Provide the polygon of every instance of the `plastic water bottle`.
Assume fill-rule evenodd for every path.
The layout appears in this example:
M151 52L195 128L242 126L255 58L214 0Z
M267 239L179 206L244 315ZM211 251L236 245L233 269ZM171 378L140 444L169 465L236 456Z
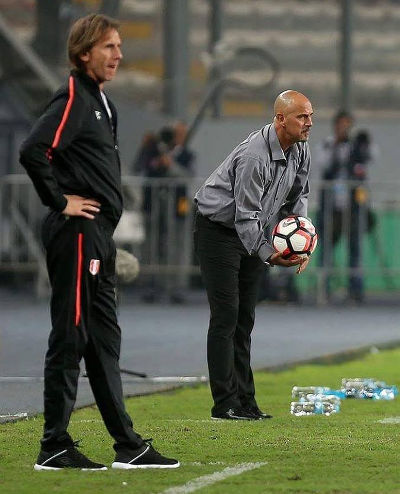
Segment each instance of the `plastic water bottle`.
M339 405L339 407L341 403L341 399L338 396L334 395L315 394L307 393L300 392L298 395L298 401L301 402L315 402L320 401L329 402L335 405Z
M349 379L342 379L342 391L350 398L366 399L385 400L393 400L398 394L398 390L396 386L390 386L382 381L378 381L373 378L353 378Z
M306 402L292 402L291 404L290 413L296 416L320 415L324 415L328 416L334 413L337 413L340 409L340 405L334 404L330 401L310 401Z
M301 395L306 395L310 394L313 395L336 396L341 399L346 397L346 393L342 390L334 390L328 387L316 386L305 386L307 387L294 386L292 389L292 397L295 398Z
M382 388L378 388L373 391L372 396L371 398L375 400L393 400L398 393L398 390L396 386L389 386L391 387Z

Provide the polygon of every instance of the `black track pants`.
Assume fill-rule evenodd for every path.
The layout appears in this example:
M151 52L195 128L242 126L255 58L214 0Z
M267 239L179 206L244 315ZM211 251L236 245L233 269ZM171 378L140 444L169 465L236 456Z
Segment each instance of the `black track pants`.
M213 222L197 213L195 223L194 240L203 280L206 288L210 309L210 319L207 344L207 355L211 390L214 402L213 413L221 413L232 407L245 406L252 406L256 404L254 382L250 362L251 334L254 324L258 289L265 266L258 257L249 256L235 231Z
M125 446L136 449L144 444L142 438L133 431L131 419L125 411L119 365L121 335L116 316L115 293L115 247L112 237L112 228L101 215L94 220L77 217L67 218L61 214L52 212L45 220L43 226L43 240L47 253L47 264L52 291L51 306L52 327L45 362L44 408L45 423L42 449L51 450L70 445L72 440L67 431L71 413L75 404L79 373L79 362L84 358L89 381L98 407L108 431L115 440L114 449Z

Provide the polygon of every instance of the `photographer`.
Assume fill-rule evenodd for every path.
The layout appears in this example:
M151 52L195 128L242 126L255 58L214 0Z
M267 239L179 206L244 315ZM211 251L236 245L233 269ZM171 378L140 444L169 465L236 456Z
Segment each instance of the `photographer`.
M171 265L178 266L181 262L184 239L181 235L184 231L181 222L189 212L186 186L177 180L165 181L155 181L147 182L144 188L143 210L146 218L146 239L143 256L147 264L154 265ZM162 128L157 137L157 141L152 143L153 155L142 168L146 177L153 179L177 179L189 176L186 164L179 164L179 158L182 152L176 149L175 136L175 128L167 126ZM152 303L158 300L164 292L170 295L171 302L180 303L184 301L183 290L183 284L180 269L168 276L151 276L148 289L144 296L144 301Z
M319 236L321 240L321 265L327 270L326 283L326 295L330 298L332 288L330 271L334 265L334 250L343 234L347 236L349 253L348 257L349 275L348 291L349 299L358 303L363 302L364 292L362 270L362 245L363 235L368 228L367 190L363 184L367 179L369 166L373 160L374 150L368 131L360 131L353 137L351 132L354 122L353 118L348 112L340 111L335 116L333 122L333 135L329 136L322 141L316 154L316 162L321 171L321 178L326 182L321 190L318 223ZM347 186L347 180L352 182Z
M353 185L350 188L350 217L349 240L349 266L350 270L349 283L349 294L350 298L357 302L362 302L364 298L364 284L362 270L363 253L362 249L363 237L372 226L370 211L368 207L368 191L364 184L367 179L368 173L368 168L373 158L373 148L371 144L371 137L367 131L363 130L358 132L353 141L350 154L349 165L349 180L353 181Z

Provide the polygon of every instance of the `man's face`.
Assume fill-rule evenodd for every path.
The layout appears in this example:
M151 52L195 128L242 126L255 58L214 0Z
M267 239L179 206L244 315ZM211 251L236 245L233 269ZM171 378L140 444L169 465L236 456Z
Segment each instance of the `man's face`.
M299 142L304 142L308 140L312 123L312 119L313 111L311 103L305 99L304 101L294 102L287 110L282 120L282 125L288 138L292 143Z
M81 56L81 60L85 63L85 70L88 75L100 84L113 79L116 73L119 63L122 58L121 47L121 40L118 31L114 29L110 29L105 34L90 50L90 51Z

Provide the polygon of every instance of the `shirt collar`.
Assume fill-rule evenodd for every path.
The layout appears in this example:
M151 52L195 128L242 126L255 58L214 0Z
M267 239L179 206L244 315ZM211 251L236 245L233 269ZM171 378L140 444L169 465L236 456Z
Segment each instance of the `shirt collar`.
M278 161L282 160L286 162L286 158L279 141L274 124L272 123L265 126L263 132L264 138L269 146L271 152L271 156L273 161ZM299 153L298 146L295 144L289 148L290 153L288 157L293 156L293 158L297 158Z
M101 93L100 92L99 84L85 72L82 70L76 69L71 70L71 75L73 75L77 77L85 86L93 92L97 94Z

